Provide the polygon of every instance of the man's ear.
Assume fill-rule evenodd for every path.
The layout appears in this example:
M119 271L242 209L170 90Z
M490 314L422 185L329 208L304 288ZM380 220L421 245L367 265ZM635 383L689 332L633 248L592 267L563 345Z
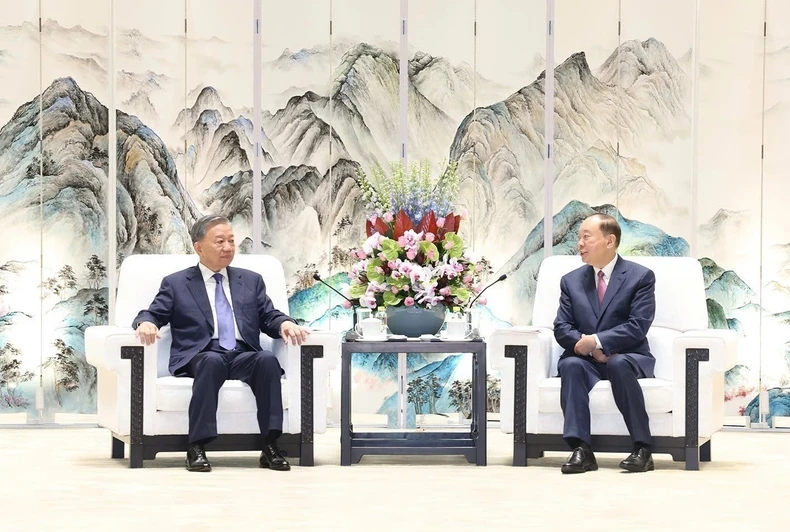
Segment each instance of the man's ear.
M197 254L199 254L201 253L201 249L200 244L199 242L194 242L193 244L193 248Z

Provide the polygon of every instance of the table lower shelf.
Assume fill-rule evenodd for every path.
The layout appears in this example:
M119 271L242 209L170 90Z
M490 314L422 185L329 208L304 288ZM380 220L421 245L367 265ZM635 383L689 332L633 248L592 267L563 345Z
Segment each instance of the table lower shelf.
M404 432L388 431L386 432L352 432L350 442L342 442L342 447L348 447L350 452L341 452L341 465L349 465L359 462L363 455L463 455L468 462L486 466L486 451L476 432Z

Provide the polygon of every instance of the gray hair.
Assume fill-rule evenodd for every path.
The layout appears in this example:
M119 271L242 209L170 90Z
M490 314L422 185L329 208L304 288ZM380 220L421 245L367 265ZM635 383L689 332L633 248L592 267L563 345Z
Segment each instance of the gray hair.
M208 231L214 226L220 224L230 224L229 220L224 216L215 214L211 214L202 217L194 223L190 230L190 236L193 243L195 243L203 239Z

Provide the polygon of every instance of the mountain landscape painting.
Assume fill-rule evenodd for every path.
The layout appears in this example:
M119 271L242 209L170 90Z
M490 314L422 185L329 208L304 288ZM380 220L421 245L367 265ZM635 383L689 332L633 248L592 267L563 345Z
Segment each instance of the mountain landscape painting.
M336 0L316 10L310 1L270 5L263 22L261 146L256 154L252 92L252 0L233 8L208 0L177 5L146 0L137 6L118 4L115 53L117 180L109 183L108 39L106 6L96 0L95 20L79 23L65 13L43 13L41 34L35 9L5 6L19 15L0 26L0 79L22 78L0 94L0 210L5 230L17 238L0 252L0 413L23 412L37 419L34 391L43 377L45 420L60 412L95 412L95 372L85 361L82 335L87 326L106 322L108 314L108 265L135 253L191 253L188 227L204 213L222 213L233 221L241 253L252 253L254 240L284 263L292 315L307 326L343 330L350 326L351 314L311 274L317 270L338 288L348 281L349 249L359 244L367 216L356 172L399 160L401 112L408 122L408 161L458 162L463 180L459 205L466 214L463 230L472 252L490 263L493 278L505 272L509 279L490 290L482 329L530 324L536 275L547 245L554 254L574 254L578 224L593 212L611 213L623 224L623 255L697 256L703 266L711 327L735 329L742 338L738 364L727 376L728 413L754 417L757 392L770 387L772 411L781 413L790 381L790 278L788 270L790 236L780 221L784 151L775 149L767 178L772 201L739 209L739 200L714 185L722 176L701 170L699 190L716 190L717 201L692 199L693 51L687 25L625 28L621 37L601 30L559 35L554 76L554 176L545 190L545 2L504 2L496 6L462 2L440 29L430 24L450 3L438 0L410 6L407 57L401 58L400 2L392 0L374 8L359 0ZM410 424L422 416L464 412L471 365L456 354L437 359L411 354L408 366ZM355 362L353 378L369 387L367 404L355 403L355 410L394 416L391 358L383 354ZM764 115L782 117L787 37L771 44L773 100ZM744 61L724 63L711 56L700 61L699 88L715 93ZM766 248L754 255L739 254L729 236L756 226L765 234ZM497 32L497 24L517 12L530 32ZM253 161L260 157L262 205L253 205ZM107 213L107 186L115 186L117 212ZM262 210L261 234L252 234L253 208ZM624 29L640 2L629 1L623 15ZM41 42L44 78L33 75ZM776 119L772 135L778 139L786 122ZM109 237L116 240L118 256L108 257ZM338 375L334 375L332 401L339 401ZM544 242L545 223L551 223L552 242ZM763 274L755 274L761 253L765 255ZM552 196L553 212L545 214L546 195ZM297 8L304 11L304 19L285 16ZM695 208L700 231L690 230ZM490 402L496 404L496 384L491 384ZM720 128L702 121L702 132ZM664 10L682 10L674 0ZM402 89L409 109L400 108ZM714 115L703 105L701 117ZM401 88L402 58L406 84Z

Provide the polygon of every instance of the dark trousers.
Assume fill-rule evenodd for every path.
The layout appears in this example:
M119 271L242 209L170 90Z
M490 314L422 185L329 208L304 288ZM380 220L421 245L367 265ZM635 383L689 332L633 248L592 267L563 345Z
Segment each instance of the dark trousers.
M283 422L283 409L280 378L284 373L273 353L266 351L254 351L244 343L239 341L236 350L228 351L219 346L217 340L212 340L203 352L199 353L184 366L176 371L176 376L192 377L194 379L189 410L189 443L207 443L217 437L217 419L218 395L221 387L226 380L239 380L249 385L256 399L258 424L265 443L272 443L281 434Z
M561 382L561 405L564 416L564 426L563 437L573 448L576 441L581 440L589 445L591 440L590 421L589 393L599 380L609 380L616 405L621 413L633 441L652 446L652 440L643 392L637 379L646 377L636 362L629 354L618 354L611 357L607 363L598 363L591 357L569 356L560 360L558 366Z

